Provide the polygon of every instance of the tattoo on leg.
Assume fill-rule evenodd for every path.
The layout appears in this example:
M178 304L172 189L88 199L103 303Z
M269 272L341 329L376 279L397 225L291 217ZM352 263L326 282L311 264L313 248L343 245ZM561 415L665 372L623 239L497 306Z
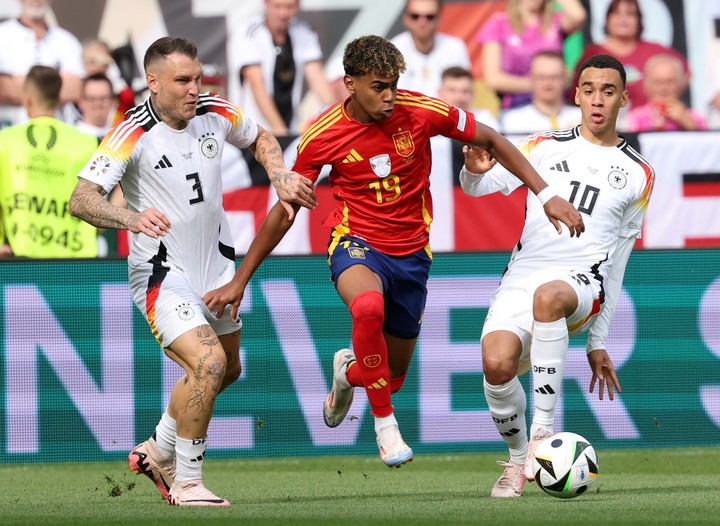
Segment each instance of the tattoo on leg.
M209 376L208 383L213 390L215 394L219 393L225 373L226 369L225 365L219 360L216 360L209 364L208 365L208 370Z
M198 326L196 329L196 336L200 338L206 338L212 336L216 336L210 325L206 324L204 325Z
M200 388L196 388L190 393L186 402L185 410L186 414L190 409L194 409L196 414L201 414L205 412L205 402L207 386Z
M212 349L205 354L206 355L201 356L200 360L196 368L195 375L195 376L197 380L201 380L201 374L203 366L207 359L211 356L212 356Z

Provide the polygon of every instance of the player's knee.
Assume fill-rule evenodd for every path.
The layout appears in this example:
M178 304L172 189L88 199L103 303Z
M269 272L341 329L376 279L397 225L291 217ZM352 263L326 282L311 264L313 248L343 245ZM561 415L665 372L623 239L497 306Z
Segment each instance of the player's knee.
M537 288L533 297L533 315L536 320L545 322L552 321L565 317L565 311L563 297L561 293L556 288L546 284Z
M227 371L227 361L224 354L213 353L208 356L203 356L198 363L195 369L195 376L198 381L207 385L214 394L218 394L222 389L224 384Z
M377 326L381 329L384 322L384 297L380 292L373 290L362 292L350 302L349 308L353 321Z
M504 384L508 382L517 375L517 365L514 360L506 356L496 353L488 352L483 348L483 373L489 384L497 385Z

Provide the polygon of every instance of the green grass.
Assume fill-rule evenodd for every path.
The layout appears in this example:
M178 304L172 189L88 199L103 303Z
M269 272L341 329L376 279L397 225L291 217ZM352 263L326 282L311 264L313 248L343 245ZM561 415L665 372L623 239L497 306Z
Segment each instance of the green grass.
M0 465L0 523L4 525L183 525L241 524L246 525L406 525L491 524L495 526L529 525L691 525L718 524L720 511L720 448L673 449L600 451L600 475L589 493L572 500L559 500L543 493L535 484L528 484L521 499L490 499L489 491L501 469L494 464L498 454L418 455L414 462L396 470L389 470L375 457L327 457L254 460L208 460L205 465L205 481L212 490L234 503L229 508L178 508L165 505L151 481L128 472L126 463L103 463Z

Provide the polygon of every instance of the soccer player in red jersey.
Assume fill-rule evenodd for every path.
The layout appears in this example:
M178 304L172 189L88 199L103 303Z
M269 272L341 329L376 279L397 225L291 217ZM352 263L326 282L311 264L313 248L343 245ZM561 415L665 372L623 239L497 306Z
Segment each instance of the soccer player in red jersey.
M413 452L401 439L390 396L402 386L420 329L427 293L426 287L432 256L428 242L433 205L430 192L431 136L442 135L482 147L517 176L543 201L545 212L560 234L560 221L567 225L572 236L585 230L579 212L565 200L552 194L546 183L507 139L474 119L473 114L422 94L397 89L398 78L405 69L405 59L393 44L380 36L364 36L349 43L344 52L344 82L350 97L330 108L311 125L299 143L294 170L315 182L323 165L332 165L329 181L337 206L324 223L332 228L328 251L333 283L352 316L352 351L344 348L335 354L333 386L324 404L324 420L330 428L339 425L347 414L355 387L364 387L374 415L378 446L382 460L390 467L397 467L413 459ZM231 315L236 315L249 278L293 224L278 204L268 214L231 282L202 297L209 309L222 317L225 307L231 304Z

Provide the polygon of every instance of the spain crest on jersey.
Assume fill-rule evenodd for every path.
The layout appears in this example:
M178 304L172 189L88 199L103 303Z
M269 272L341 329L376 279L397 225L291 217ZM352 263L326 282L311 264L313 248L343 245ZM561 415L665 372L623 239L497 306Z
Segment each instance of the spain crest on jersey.
M411 155L414 151L414 144L412 136L410 131L406 130L395 134L392 136L395 147L398 154L403 157L407 157Z
M381 178L385 177L390 174L391 168L391 160L389 154L380 154L369 159L370 165L373 171L377 176Z

